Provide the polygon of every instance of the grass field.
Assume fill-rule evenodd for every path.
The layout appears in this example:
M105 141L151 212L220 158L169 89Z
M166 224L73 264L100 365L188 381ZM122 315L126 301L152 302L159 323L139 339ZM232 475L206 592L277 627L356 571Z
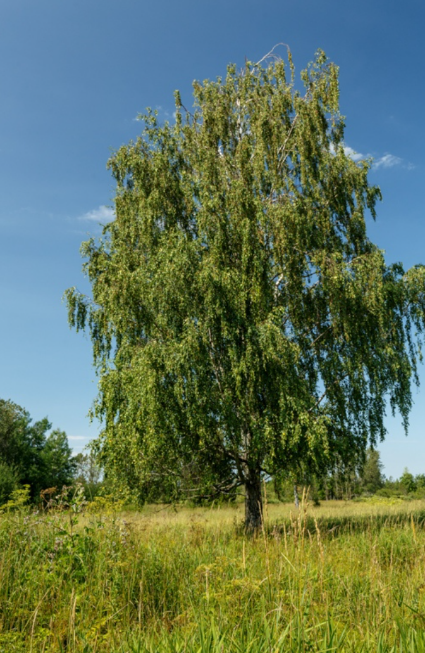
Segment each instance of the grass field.
M257 653L332 651L341 652L425 652L425 501L371 502L325 502L319 507L303 506L299 512L292 505L267 505L265 529L255 537L246 538L241 527L243 506L188 509L147 507L141 512L113 512L105 505L102 512L80 514L77 521L72 514L31 514L23 508L0 515L0 651L26 653L92 652Z

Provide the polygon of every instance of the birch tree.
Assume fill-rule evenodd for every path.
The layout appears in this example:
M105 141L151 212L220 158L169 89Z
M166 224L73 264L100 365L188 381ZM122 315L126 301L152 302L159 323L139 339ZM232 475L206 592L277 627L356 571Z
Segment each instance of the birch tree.
M344 150L344 120L339 111L338 69L320 50L298 83L290 53L287 61L272 55L257 64L247 63L242 72L230 65L225 78L194 84L194 106L189 112L176 92L175 124L161 124L153 110L146 113L141 137L117 150L108 162L116 184L115 219L103 228L103 238L82 244L85 271L92 285L92 298L72 288L66 292L71 326L90 332L100 391L92 411L105 425L97 443L108 478L148 493L150 487L172 487L176 493L192 490L211 496L244 487L247 530L259 528L262 518L261 478L302 466L316 472L331 467L336 457L342 462L357 459L386 434L384 419L387 406L401 414L406 429L412 401L411 383L417 380L417 365L424 322L424 268L418 265L406 272L401 264L387 265L382 251L367 237L366 220L374 217L381 190L367 182L371 161L353 161Z

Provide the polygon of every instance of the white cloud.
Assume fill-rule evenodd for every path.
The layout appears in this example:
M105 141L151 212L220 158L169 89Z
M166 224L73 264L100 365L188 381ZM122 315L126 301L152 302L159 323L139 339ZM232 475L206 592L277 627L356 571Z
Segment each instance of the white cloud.
M393 154L387 153L379 157L375 158L370 154L363 154L358 152L348 145L344 145L344 154L356 162L372 158L373 160L372 168L375 170L382 168L383 169L399 166L405 169L410 170L414 169L414 165L405 161L401 158ZM331 151L334 152L334 150L331 145Z
M403 164L403 160L399 157L388 153L380 157L374 161L373 166L376 170L381 167L384 168L389 168Z
M369 155L364 155L361 153L357 152L352 148L348 146L344 146L344 153L354 161L356 162L362 160L366 159Z
M79 435L70 435L68 436L67 436L69 440L75 440L73 441L81 440L85 440L89 438L87 436Z
M84 221L92 221L99 222L103 223L112 221L116 217L113 209L104 205L102 205L95 209L90 211L78 217L78 219Z
M354 161L356 162L367 158L371 155L365 155L363 154L358 152L349 146L344 144L343 148L345 155L349 157ZM333 144L331 142L330 149L331 153L335 155L335 148Z

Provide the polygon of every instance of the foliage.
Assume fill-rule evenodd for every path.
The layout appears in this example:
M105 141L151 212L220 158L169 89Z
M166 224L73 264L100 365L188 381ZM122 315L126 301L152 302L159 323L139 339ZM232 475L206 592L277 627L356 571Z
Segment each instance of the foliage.
M0 460L0 506L4 504L8 499L11 495L13 491L17 488L18 482L18 473L16 469L10 465Z
M301 75L305 92L297 91L291 53L288 66L274 55L269 65L247 63L240 73L231 65L224 80L194 82L194 112L186 110L176 92L176 122L162 125L152 110L142 117L145 126L140 139L120 148L108 162L116 183L115 219L105 227L99 243L92 239L83 244L84 267L92 286L92 300L72 288L66 292L70 325L90 331L100 391L93 413L106 424L98 443L107 476L119 487L126 484L144 499L156 492L183 495L189 490L213 497L244 484L246 497L246 526L253 529L261 524L261 476L284 472L322 474L325 470L361 466L366 448L385 436L384 417L388 399L393 411L399 410L406 428L411 402L411 379L417 380L418 340L424 326L424 268L419 265L406 272L400 264L386 266L383 252L366 237L366 215L374 212L381 191L367 182L371 161L354 162L344 150L344 121L339 112L338 69L319 51L313 63Z
M415 476L406 468L400 478L395 480L391 477L385 480L383 487L376 492L380 496L390 497L417 498L421 498L425 497L425 474L419 474Z
M8 512L11 510L21 510L28 504L30 497L30 485L25 485L16 488L11 491L7 502L0 506L0 511L4 511Z
M334 469L323 475L305 474L298 472L297 476L286 476L282 475L274 477L274 488L279 500L292 500L294 482L300 489L301 493L307 493L317 504L320 500L339 499L344 499L348 500L366 494L372 495L384 487L385 479L382 473L383 466L380 459L379 451L369 448L366 452L364 464L357 470L354 464L342 465L336 465ZM398 483L404 487L402 478ZM417 487L416 480L413 487ZM383 490L383 495L387 494Z
M74 476L75 470L75 461L72 455L72 451L69 445L66 433L59 429L55 429L48 435L43 448L43 452L42 456L46 472L44 483L45 487L50 487L55 486L59 488L70 483Z
M65 432L57 429L50 432L51 426L47 418L33 423L29 413L24 409L11 401L0 400L0 504L4 503L18 485L28 485L31 489L31 495L33 499L39 496L40 491L46 487L59 486L69 483L73 477L74 467L71 450L69 446Z
M2 463L14 469L18 477L19 482L33 485L37 485L44 466L41 454L45 440L45 434L50 426L46 418L31 425L31 419L27 411L10 401L0 400L0 459Z
M366 455L366 459L361 476L361 490L373 494L383 486L384 482L382 471L383 466L380 460L380 455L378 451L374 449L369 449Z
M303 473L300 470L296 475L292 474L288 475L281 474L274 477L274 490L279 501L289 501L293 499L296 488L298 496L306 495L318 506L322 500L337 500L344 499L349 500L361 493L361 481L358 472L353 465L348 465L337 465L325 474Z
M413 492L417 489L417 485L414 477L409 471L406 467L400 479L400 483L403 487L407 493L409 493Z
M88 453L79 453L74 457L75 467L75 480L83 485L86 496L91 500L98 495L102 487L102 470L93 452L89 451Z

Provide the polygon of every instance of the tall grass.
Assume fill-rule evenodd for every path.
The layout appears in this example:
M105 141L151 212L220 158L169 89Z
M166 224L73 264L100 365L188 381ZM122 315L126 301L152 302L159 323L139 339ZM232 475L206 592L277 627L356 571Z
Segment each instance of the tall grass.
M425 502L393 505L347 504L296 511L292 507L270 506L264 530L255 537L247 538L239 527L239 508L165 510L147 509L141 513L99 514L80 515L78 524L72 514L32 514L22 509L0 515L0 652L32 653L171 652L203 653L336 651L341 652L425 652Z

